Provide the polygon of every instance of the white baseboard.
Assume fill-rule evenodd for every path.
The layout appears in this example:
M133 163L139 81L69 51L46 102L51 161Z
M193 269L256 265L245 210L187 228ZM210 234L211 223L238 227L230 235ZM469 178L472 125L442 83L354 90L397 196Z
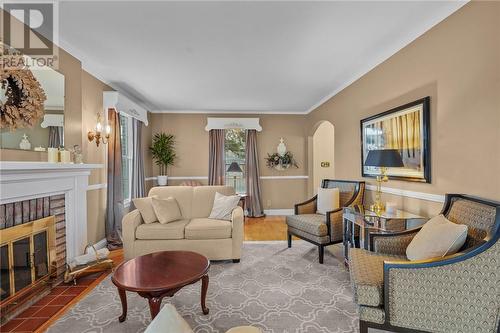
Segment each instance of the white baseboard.
M264 210L264 212L266 215L273 216L278 216L276 215L284 216L293 215L294 213L294 209L267 209L269 210Z

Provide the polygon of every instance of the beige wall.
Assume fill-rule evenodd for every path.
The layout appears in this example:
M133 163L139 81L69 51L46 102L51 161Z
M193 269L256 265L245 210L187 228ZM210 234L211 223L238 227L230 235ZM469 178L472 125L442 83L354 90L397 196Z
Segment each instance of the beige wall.
M500 2L471 2L312 112L308 117L310 131L319 120L329 120L335 127L335 175L341 179L361 179L359 120L366 117L412 101L425 96L431 96L431 130L432 184L427 184L397 181L390 181L386 186L415 191L438 194L453 192L466 193L492 199L500 200L500 106ZM426 214L436 213L442 205L419 200L386 195L386 199L397 202L402 208ZM365 178L368 182L373 183L372 178Z
M81 109L81 134L82 150L85 163L94 163L106 165L106 158L107 146L102 144L98 148L94 142L89 142L87 138L87 132L95 127L98 112L103 113L103 91L108 91L113 89L83 70L81 75L82 83L81 81L82 91L81 98L82 102ZM87 222L88 242L94 244L105 237L105 228L104 221L106 210L106 188L91 190L87 192ZM89 180L89 184L103 184L107 182L106 176L107 172L105 167L97 170L92 170Z
M314 133L313 138L313 157L312 161L313 177L313 192L316 193L319 186L320 186L323 179L334 179L334 138L334 126L326 121L320 124ZM330 167L322 167L321 162L330 162Z
M65 121L64 125L65 147L70 148L77 144L81 146L84 154L84 162L105 164L105 145L97 148L95 143L89 143L86 137L87 131L95 126L97 112L102 110L102 92L112 89L84 71L80 61L63 50L59 48L59 66L58 71L65 76L65 98L64 109ZM104 215L106 203L106 193L104 189L87 191L87 222L88 242L92 244L104 238ZM0 160L6 161L10 160L21 161L47 161L46 153L6 149L0 149ZM89 181L89 185L106 183L106 170L104 169L92 171Z
M306 137L304 124L306 116L282 115L224 115L224 117L259 117L263 131L258 133L259 164L262 176L307 175ZM153 134L162 131L176 135L177 142L176 150L179 157L175 166L169 168L168 172L169 176L208 176L208 133L205 129L208 115L196 114L151 114L151 129ZM306 199L307 179L289 179L269 180L265 179L261 181L264 209L281 209L292 208L293 204ZM293 168L283 172L272 170L266 167L264 158L269 153L275 152L280 138L284 137L288 150L292 152L299 165L297 169ZM149 176L155 176L159 173L155 164ZM183 181L171 180L169 184L175 185Z

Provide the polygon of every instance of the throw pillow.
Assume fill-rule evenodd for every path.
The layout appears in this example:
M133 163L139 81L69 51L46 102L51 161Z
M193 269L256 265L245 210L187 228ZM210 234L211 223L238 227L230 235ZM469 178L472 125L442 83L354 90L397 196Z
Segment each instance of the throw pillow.
M233 209L236 208L241 198L237 195L226 196L217 192L216 192L212 210L209 216L210 219L215 219L226 220L231 221L231 217Z
M167 199L161 199L154 197L152 199L152 205L160 223L164 224L178 220L182 218L182 215L176 199L172 197L168 197Z
M340 205L339 200L339 188L318 188L317 197L317 212L324 215L328 212L339 208Z
M132 199L134 205L139 211L141 215L143 220L145 224L152 223L158 221L158 219L153 208L152 203L152 197L146 197L142 198L136 198Z
M450 221L441 214L429 220L429 221L422 226L421 230L417 233L408 246L406 250L407 258L412 261L419 260L424 260L433 258L442 257L456 253L461 248L465 242L467 237L467 225L457 224Z

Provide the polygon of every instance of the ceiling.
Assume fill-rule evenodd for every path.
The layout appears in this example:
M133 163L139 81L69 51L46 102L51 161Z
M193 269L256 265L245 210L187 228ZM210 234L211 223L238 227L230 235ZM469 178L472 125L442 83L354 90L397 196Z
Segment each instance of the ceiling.
M112 1L106 2L84 1L65 1L59 3L59 33L61 46L81 60L83 68L153 112L246 113L307 113L350 84L462 6L465 2L443 1L332 2L264 1L243 2L211 1L167 1Z

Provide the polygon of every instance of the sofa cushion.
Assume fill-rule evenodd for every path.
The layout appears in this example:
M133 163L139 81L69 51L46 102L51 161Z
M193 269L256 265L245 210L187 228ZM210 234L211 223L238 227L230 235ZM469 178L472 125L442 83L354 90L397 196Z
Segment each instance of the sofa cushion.
M166 240L179 239L184 239L184 230L189 221L190 220L184 219L165 224L162 224L158 222L147 224L142 224L137 227L136 232L136 238L145 240L148 239L152 239L157 240L162 239Z
M299 215L292 215L286 217L286 222L288 226L301 230L309 234L320 237L327 236L328 232L325 215L319 214L303 214Z
M358 305L375 306L383 305L383 267L384 261L408 261L405 256L386 255L367 251L367 250L355 248L351 248L349 251L349 270L354 293L354 300Z
M170 223L182 219L182 215L178 204L175 198L171 197L164 199L160 199L156 197L152 197L152 205L159 222L163 224Z
M191 220L185 228L185 238L194 240L213 239L222 239L231 238L232 228L232 223L228 221L222 220L203 218L196 218Z
M227 196L236 194L234 188L229 186L198 186L193 188L193 197L192 218L204 218L209 216L212 210L213 205L216 192Z
M139 211L141 215L144 222L145 223L152 223L158 221L158 219L152 205L152 197L145 197L143 198L136 198L132 199L134 205Z
M166 199L169 197L175 198L180 208L183 219L190 219L192 215L193 191L193 187L185 186L159 186L151 188L149 192L148 196L152 196L156 195L159 199Z
M406 255L409 260L424 260L438 257L442 257L456 253L464 244L466 240L468 227L467 225L457 224L449 221L441 214L434 217L422 226L421 230L417 233L408 246L406 250Z
M221 194L217 192L214 199L213 206L212 210L209 216L210 219L215 219L231 221L232 212L238 205L240 198L238 195L234 195L228 196Z

